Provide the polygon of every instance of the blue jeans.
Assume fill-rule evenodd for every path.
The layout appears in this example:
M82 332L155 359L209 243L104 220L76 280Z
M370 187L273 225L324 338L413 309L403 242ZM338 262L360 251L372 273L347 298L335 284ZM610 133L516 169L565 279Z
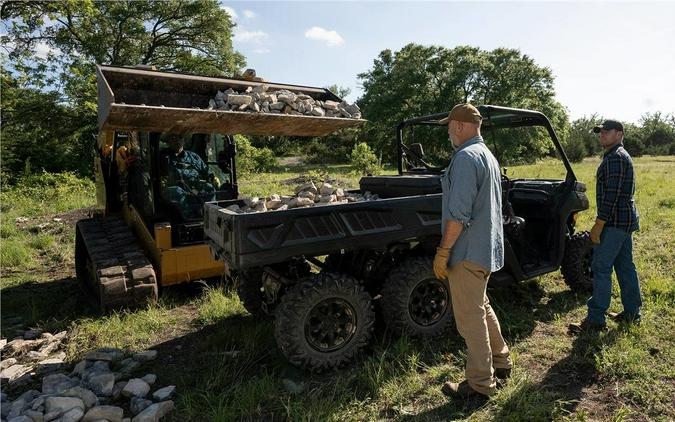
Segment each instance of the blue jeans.
M605 314L610 306L612 285L611 278L613 268L616 272L625 315L631 318L636 318L640 316L640 308L642 304L641 293L636 268L633 262L632 249L632 233L612 227L604 227L600 237L600 244L594 246L592 266L593 274L593 295L588 301L588 318L591 322L600 324L605 323Z

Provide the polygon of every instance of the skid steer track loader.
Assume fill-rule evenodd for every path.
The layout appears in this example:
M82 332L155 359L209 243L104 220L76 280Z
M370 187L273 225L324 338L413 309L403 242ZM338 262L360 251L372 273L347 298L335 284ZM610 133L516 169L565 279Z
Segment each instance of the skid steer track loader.
M209 109L209 102L219 90L233 89L238 92L261 85L262 81L181 74L134 68L97 66L99 136L96 143L95 166L97 201L95 217L78 221L76 228L75 262L77 279L102 311L142 305L156 299L162 287L187 282L221 276L227 269L222 262L213 258L204 239L203 218L203 201L236 199L238 195L234 134L281 136L322 136L342 128L362 124L362 119L242 112ZM208 168L209 177L189 186L181 185L187 195L180 202L166 194L175 183L168 169L167 151L169 146L167 134L181 137L185 150L197 155ZM342 101L327 89L265 82L270 90L287 90L308 95L317 100Z

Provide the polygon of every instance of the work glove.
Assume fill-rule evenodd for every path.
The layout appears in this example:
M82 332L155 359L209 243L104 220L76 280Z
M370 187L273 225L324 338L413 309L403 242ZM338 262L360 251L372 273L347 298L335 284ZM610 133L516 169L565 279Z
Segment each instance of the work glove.
M590 232L590 237L593 244L600 244L600 237L604 227L605 223L604 221L595 219L597 220L596 221Z
M437 247L436 252L433 263L433 267L434 273L437 279L442 280L447 279L448 275L447 273L448 261L451 249L449 248L445 248Z

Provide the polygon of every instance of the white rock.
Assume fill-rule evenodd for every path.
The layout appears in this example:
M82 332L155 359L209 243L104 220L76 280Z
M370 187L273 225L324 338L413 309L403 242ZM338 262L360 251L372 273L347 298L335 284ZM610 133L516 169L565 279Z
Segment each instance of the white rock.
M254 87L253 86L252 92L260 94L267 92L268 86L267 84L261 84Z
M141 379L148 383L149 385L153 385L156 381L157 377L155 374L148 374L141 378Z
M55 358L51 358L42 361L38 363L38 370L41 372L51 372L62 369L65 365L62 359Z
M333 111L338 110L339 103L334 101L328 100L326 100L323 107L327 110L329 110Z
M96 395L103 396L111 396L115 381L115 376L111 373L100 373L98 374L94 374L88 377L87 381L89 386Z
M176 390L176 386L174 385L169 385L171 386L164 387L154 392L152 396L154 400L158 401L162 401L166 400L170 398L174 395Z
M83 360L76 364L72 372L72 374L74 374L82 376L85 372L86 369L91 366L91 362L86 360Z
M154 403L150 400L145 399L138 397L131 397L130 404L129 408L132 414L136 415L140 413L148 407Z
M288 209L290 207L286 204L284 204L282 205L275 210L276 211L283 211Z
M104 419L113 422L121 422L123 417L124 412L122 408L116 406L105 405L101 406L97 406L88 410L81 422L91 422Z
M243 95L231 94L227 96L227 101L229 104L240 105L247 105L251 103L253 99L251 95Z
M240 213L241 212L241 208L236 204L234 204L227 207L226 208L226 209L236 213Z
M243 200L246 206L251 207L255 207L258 203L259 202L259 198L257 197L246 197L248 198L243 198Z
M135 378L128 381L128 382L122 391L122 395L129 397L145 397L150 390L149 384L143 380L139 378Z
M316 194L310 191L303 191L298 194L298 198L310 198L313 202L316 195Z
M64 374L53 374L44 377L42 381L42 394L59 394L64 391L75 386L76 382Z
M270 102L269 107L272 112L276 111L280 111L285 108L285 103L280 101L276 101L278 102Z
M146 362L151 361L157 358L158 354L158 351L154 350L147 350L145 351L138 352L133 355L134 359L140 362Z
M80 408L84 410L85 408L84 402L78 397L60 397L50 397L46 398L45 403L45 412L50 413L55 412L64 413L74 408Z
M282 201L279 199L271 199L266 202L266 208L270 210L274 210L277 209L283 205Z
M78 408L74 408L65 413L59 418L59 422L77 422L81 420L84 415L85 414L83 409Z
M17 359L13 358L9 358L2 360L0 363L0 370L3 370L10 367L14 365L18 362Z
M33 419L25 415L20 415L22 416L17 416L7 420L7 422L34 422Z
M323 183L319 189L319 193L322 195L329 195L333 194L334 190L335 190L330 183Z
M77 386L64 391L61 395L67 397L77 397L81 399L87 409L95 406L98 400L96 395L91 391L81 387Z
M263 201L259 201L257 205L254 207L254 211L259 212L263 212L267 211L266 203Z
M32 410L25 410L23 413L24 416L28 416L31 420L33 422L42 422L44 421L44 417L43 413L38 411Z
M174 408L174 401L164 401L162 402L153 404L147 408L142 412L132 419L132 422L157 422Z
M323 117L324 117L326 113L325 112L322 107L314 106L311 111L311 112L314 116Z
M311 181L310 181L298 186L295 190L295 194L297 195L302 192L305 191L309 191L315 194L318 192L318 191L315 184Z
M331 194L329 195L324 195L320 196L319 202L324 203L328 203L335 202L337 199L336 195Z
M313 200L305 197L301 197L297 198L293 198L288 205L288 208L295 208L305 206L309 206L313 204Z
M334 193L337 197L337 199L342 199L345 195L344 191L342 188L338 188L336 189L335 189Z
M6 341L8 340L3 338L1 339L0 340L0 350L2 350L4 348L8 341Z

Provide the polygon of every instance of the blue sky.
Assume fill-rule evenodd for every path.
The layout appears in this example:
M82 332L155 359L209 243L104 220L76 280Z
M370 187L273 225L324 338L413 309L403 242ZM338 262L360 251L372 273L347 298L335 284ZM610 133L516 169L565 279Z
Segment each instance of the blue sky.
M558 100L567 107L573 119L596 112L604 116L636 122L644 112L653 111L675 113L675 3L655 2L627 3L623 2L394 2L294 2L220 1L237 23L234 40L234 47L246 56L248 67L255 68L259 76L271 81L321 86L335 84L351 88L350 101L356 100L361 93L357 74L369 70L380 51L386 49L397 50L411 42L427 45L440 45L450 48L460 45L471 45L490 50L499 47L517 48L541 65L551 67L556 78L555 86Z

